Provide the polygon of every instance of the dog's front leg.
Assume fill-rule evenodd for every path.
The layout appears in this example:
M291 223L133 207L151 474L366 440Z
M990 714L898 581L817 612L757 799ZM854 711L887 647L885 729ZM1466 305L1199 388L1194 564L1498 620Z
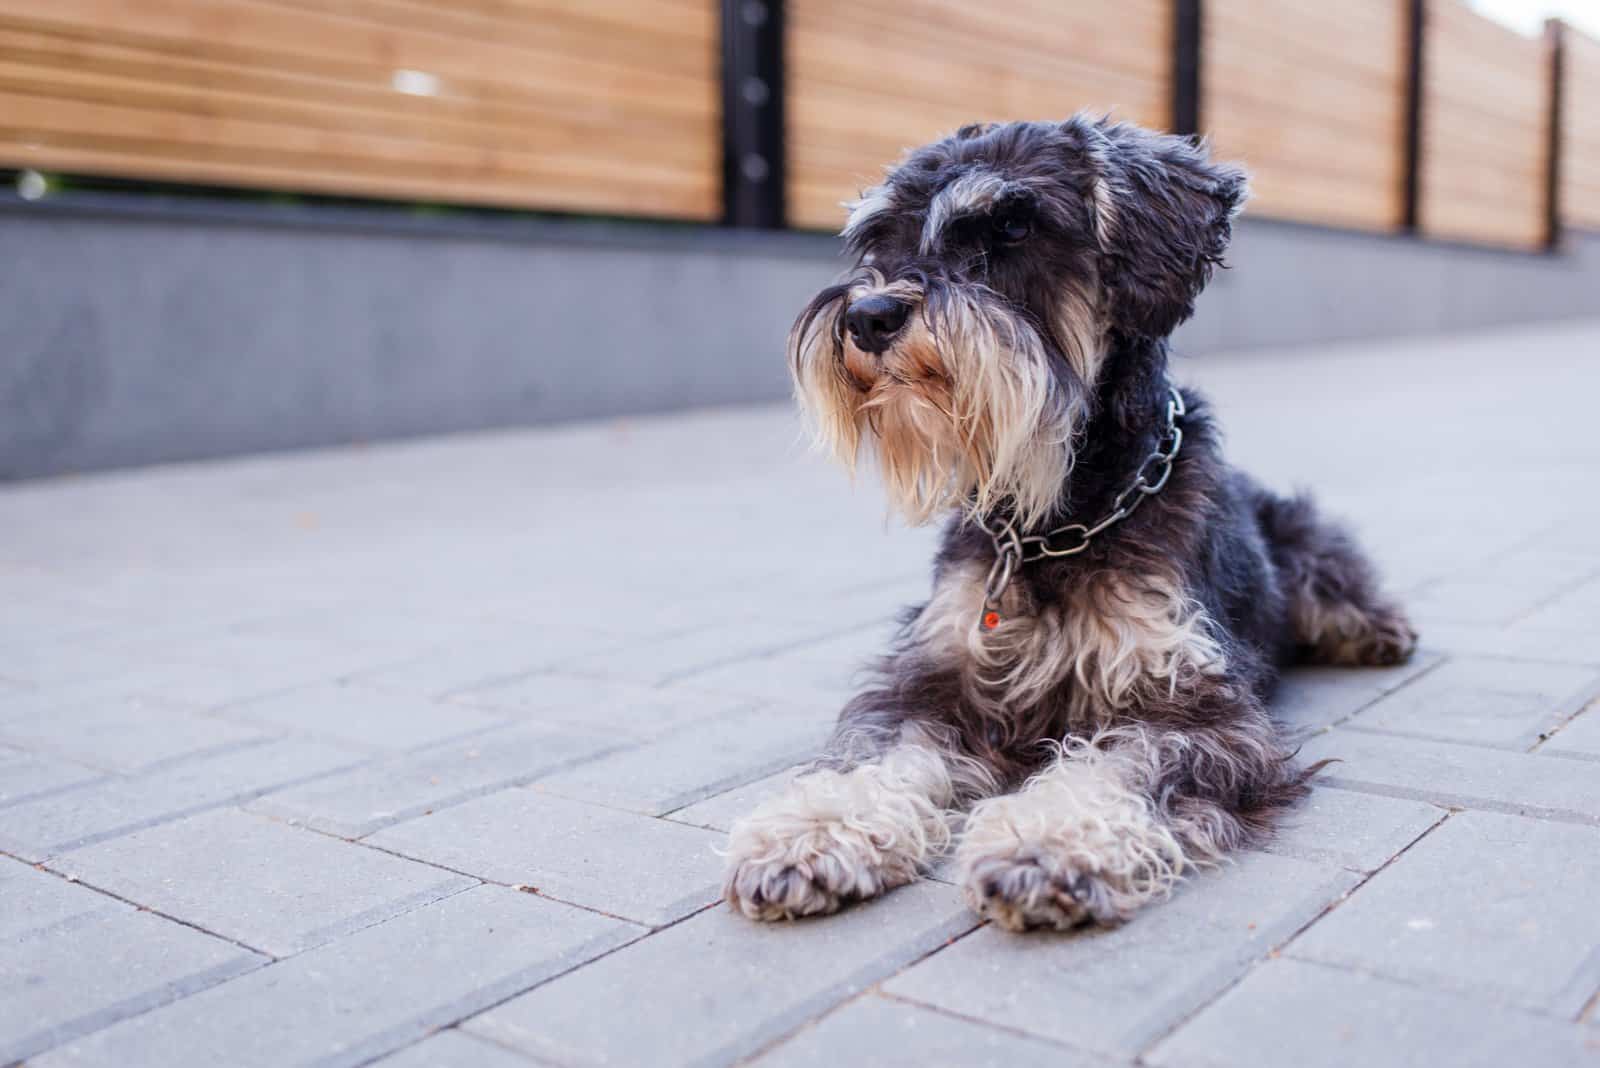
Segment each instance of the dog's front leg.
M989 778L979 765L956 750L937 729L909 722L890 730L864 734L850 729L848 710L844 727L830 747L830 755L732 827L724 897L753 920L775 920L835 912L843 903L870 898L912 881L949 846L953 813L986 788Z
M1065 929L1087 922L1110 924L1124 920L1143 905L1166 896L1190 868L1213 864L1228 852L1268 834L1276 811L1300 799L1307 774L1296 767L1259 706L1246 700L1239 717L1222 725L1177 729L1149 724L1116 726L1085 740L1068 740L1055 760L1017 792L985 801L974 808L957 854L957 870L967 901L975 911L1013 931L1041 927Z

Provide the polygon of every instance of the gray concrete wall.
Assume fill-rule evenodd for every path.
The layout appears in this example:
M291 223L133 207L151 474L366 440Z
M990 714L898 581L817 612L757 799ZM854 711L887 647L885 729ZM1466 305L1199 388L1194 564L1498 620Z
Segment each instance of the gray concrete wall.
M787 395L782 340L797 307L837 270L832 239L815 235L738 233L701 228L503 218L408 218L384 211L83 196L36 202L0 200L0 478L14 478L162 461L778 398ZM1522 255L1249 221L1240 226L1231 271L1220 277L1180 341L1193 351L1425 331L1600 313L1600 238L1581 238L1563 255Z
M1229 256L1230 269L1218 273L1202 299L1197 317L1182 329L1176 340L1187 352L1299 344L1368 337L1443 333L1532 321L1600 316L1600 234L1570 233L1559 252L1530 253L1361 233L1249 218L1241 220Z

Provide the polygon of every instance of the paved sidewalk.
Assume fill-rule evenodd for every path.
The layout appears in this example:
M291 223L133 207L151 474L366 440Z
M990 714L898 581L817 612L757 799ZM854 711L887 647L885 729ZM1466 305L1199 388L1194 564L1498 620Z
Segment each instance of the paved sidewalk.
M1425 652L1403 669L1297 672L1277 702L1283 718L1309 733L1307 756L1342 758L1277 845L1189 883L1170 901L1116 931L1021 937L978 924L950 885L933 879L823 921L761 928L717 906L720 833L822 739L858 664L881 646L893 611L924 594L931 534L885 524L880 498L801 449L788 410L736 411L161 469L0 487L0 1061L55 1066L678 1064L843 1065L1573 1065L1600 1061L1600 432L1600 324L1465 338L1189 360L1180 375L1215 396L1236 458L1281 489L1306 484L1357 525L1422 624Z

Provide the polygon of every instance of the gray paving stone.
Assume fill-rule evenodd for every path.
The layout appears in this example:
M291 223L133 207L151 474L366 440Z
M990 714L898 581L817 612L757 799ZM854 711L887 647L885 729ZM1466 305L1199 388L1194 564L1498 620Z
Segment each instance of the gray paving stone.
M1600 617L1600 576L1570 587L1558 597L1542 605L1519 621L1519 625L1533 631L1548 631L1553 633L1574 632L1586 632L1592 635L1595 620Z
M677 681L702 689L794 703L811 703L837 711L861 686L870 664L887 652L898 623L858 626L823 641L811 641L761 657L747 657L682 675Z
M1592 495L1578 495L1572 499L1564 500L1556 510L1555 520L1547 525L1528 541L1529 547L1586 557L1600 570L1600 555L1588 524L1600 522L1600 501ZM1600 597L1600 589L1590 586L1591 593Z
M1070 1050L1061 1045L999 1029L914 1004L869 994L850 1002L749 1063L766 1068L813 1068L818 1065L847 1065L862 1068L927 1068L931 1066L959 1066L965 1068L1102 1068L1113 1063L1100 1056Z
M1600 829L1536 821L1496 814L1471 812L1454 815L1293 943L1287 951L1295 957L1354 968L1421 985L1483 994L1530 1009L1572 1018L1600 988L1600 915L1593 907L1592 887L1600 884Z
M502 887L484 886L453 896L228 983L73 1042L39 1059L32 1068L78 1065L166 1068L179 1064L225 1064L241 1068L295 1065L356 1066L405 1046L480 1009L544 981L635 936L640 928Z
M929 564L938 549L939 531L934 527L896 530L894 540L863 539L845 532L849 545L832 551L848 557L852 566L843 586L819 583L812 565L794 572L786 584L792 587L782 594L783 609L791 615L821 623L838 633L856 636L870 652L884 650L884 627L891 627L907 607L926 602L932 589ZM825 542L808 542L808 564L829 552ZM803 644L805 649L822 649L830 640L824 631ZM867 638L862 632L876 629L878 640ZM828 532L836 536L842 531L835 529Z
M0 858L0 899L6 906L0 910L0 944L6 944L25 935L89 914L112 911L125 911L127 906L105 895L72 883L57 875L9 858Z
M364 596L333 606L320 606L312 610L300 608L239 624L234 630L241 634L315 640L333 648L354 649L369 655L379 650L393 659L410 659L453 646L496 641L508 633L507 625L476 616L460 602L441 609L417 610L403 604L390 606L374 603L375 598Z
M53 719L62 713L112 705L131 700L147 702L156 708L202 712L203 707L131 688L125 677L115 676L108 678L93 678L0 692L0 724L13 725L35 720Z
M72 705L112 699L127 696L117 683L99 680L42 686L7 683L0 687L0 725L15 723L51 716L60 710Z
M863 673L861 663L843 664L812 656L801 655L801 651L785 651L775 655L742 659L683 675L678 682L706 690L776 700L812 703L835 710L841 707L859 687ZM877 634L875 627L866 633Z
M1600 790L1596 790L1593 769L1580 762L1480 747L1339 729L1312 739L1300 750L1303 761L1337 758L1318 781L1328 786L1433 802L1438 804L1589 823L1600 823Z
M368 648L359 643L333 644L315 636L229 631L186 640L179 648L166 651L162 657L121 676L131 689L211 708L263 697L393 663L402 654L383 644Z
M0 648L13 647L34 642L55 642L94 630L96 614L105 606L89 592L71 588L47 587L44 576L13 573L9 571L0 572L0 581L6 586L8 611L0 621Z
M0 1063L11 1063L81 1035L224 981L261 966L265 959L224 941L130 906L118 905L113 908L99 906L7 939L0 955ZM79 894L110 899L62 882Z
M1592 703L1574 719L1554 734L1538 751L1542 754L1600 760L1600 700Z
M1424 625L1434 619L1468 623L1508 624L1525 617L1594 575L1600 564L1593 555L1534 549L1527 549L1499 556L1491 568L1473 568L1468 575L1443 579L1429 584L1408 600L1408 606Z
M0 740L113 772L138 772L166 762L221 751L244 743L264 741L272 735L259 729L202 716L189 707L158 698L121 694L99 698L68 701L43 715L9 716L0 711Z
M1244 1065L1294 1065L1298 1068L1347 1068L1354 1065L1380 1065L1410 1068L1504 1068L1507 1064L1535 1068L1561 1068L1600 1061L1600 1038L1582 1029L1500 1006L1371 976L1289 959L1268 961L1151 1052L1144 1061L1167 1068L1233 1068Z
M509 1050L455 1029L449 1029L433 1035L416 1044L373 1063L375 1068L525 1068L536 1063Z
M760 802L782 791L804 767L804 765L784 769L671 812L666 818L678 822L727 832L737 820L751 812Z
M87 635L27 641L6 646L4 658L6 677L46 689L60 685L76 685L135 674L148 668L152 660L171 649L164 636L118 627Z
M647 419L0 486L0 725L26 721L24 754L0 744L0 834L128 833L83 851L122 847L146 889L292 931L288 901L233 885L200 902L208 853L227 860L231 843L169 835L137 857L138 821L178 819L190 803L212 812L264 787L256 769L172 724L118 741L52 719L69 705L134 694L217 711L228 703L338 682L409 701L449 693L475 714L602 735L637 748L580 788L606 805L671 811L674 821L720 828L753 805L769 742L804 723L825 734L856 665L883 649L889 613L925 597L937 529L884 524L882 495L794 446L795 420L782 409ZM1437 658L1508 657L1600 669L1599 497L1583 493L1597 461L1587 385L1600 367L1571 357L1594 349L1594 325L1472 339L1358 346L1288 359L1208 359L1190 369L1226 411L1232 457L1272 485L1310 484L1331 514L1347 515L1420 620L1431 653L1396 671L1292 672L1278 706L1286 719L1314 730L1341 723L1307 752L1351 757L1270 854L1242 858L1199 907L1179 899L1106 936L1018 939L1000 968L985 972L1001 933L985 930L929 959L962 952L942 982L954 1009L905 1008L919 1023L886 1056L957 1029L956 1059L984 1055L964 1040L986 1028L1033 1049L1004 1015L1049 1023L1067 1044L1128 1046L1214 997L1318 900L1311 868L1333 882L1372 870L1437 814L1427 799L1600 824L1589 711L1530 752L1368 733L1385 692L1388 715ZM956 889L926 883L832 920L765 930L732 920L739 940L705 954L678 930L710 931L705 911L648 937L634 966L598 961L550 984L575 983L572 1003L522 1021L563 1063L664 1061L805 1052L807 1035L843 1063L875 1056L893 1028L849 1008L812 1028L809 1022L911 958L898 903L922 895L916 923L960 918ZM523 917L559 902L469 889L474 902L515 901L513 921L468 903L450 924L371 941L456 899L426 905L156 1011L157 1020L85 1042L84 1057L108 1063L221 1064L361 1059L397 1052L470 1063L523 1055L456 1031L427 1040L428 1030L486 1006L467 970L503 948L501 976L543 959ZM1368 976L1376 994L1332 983L1235 1030L1244 1063L1384 1063L1409 1056L1406 1037L1427 1036L1432 1016L1516 1066L1550 1052L1489 999ZM0 856L0 933L46 940L89 930L41 998L44 1021L94 1012L102 960L135 992L146 990L135 956L162 954L159 916L137 925L111 896ZM321 722L322 710L288 703L257 726L225 710L212 721L270 733L349 730L350 760L388 762L365 745L457 746L406 715ZM475 780L463 793L452 770L368 783L350 810L449 814L506 779ZM359 879L335 855L301 884L392 908L387 880ZM1520 965L1547 983L1593 928L1552 915L1573 946L1546 954L1542 929ZM520 864L504 827L488 821L456 845ZM626 893L675 870L645 842L601 859L648 869ZM116 809L67 818L45 803L116 789ZM65 748L44 749L50 734L120 771L88 784ZM1526 870L1543 873L1572 853L1567 841L1529 845ZM1483 523L1484 485L1515 485L1516 506ZM287 837L261 847L291 877L309 862ZM1282 1053L1248 1046L1251 1026L1272 1037L1277 1015L1291 1032ZM1547 1016L1549 1030L1600 1034L1595 1004L1582 1024ZM599 855L563 840L545 855L561 865ZM1448 420L1491 420L1507 434L1453 433ZM1437 400L1444 424L1414 418L1418 396ZM648 544L618 552L617 531L649 530ZM184 768L199 761L217 781L184 785ZM1374 876L1380 882L1408 864L1427 837ZM1510 952L1505 932L1493 931L1482 954ZM1589 1051L1556 1046L1548 1059L1570 1064ZM1569 882L1580 890L1595 879L1578 863ZM0 1027L0 1048L25 1034ZM1498 374L1514 348L1518 374Z
M1335 867L1266 854L1245 854L1229 867L1197 877L1167 902L1146 910L1117 929L1018 935L990 926L912 967L884 984L889 994L1106 1055L1130 1058L1228 985L1253 962L1290 937L1356 884L1360 877Z
M1286 815L1267 851L1304 860L1331 863L1352 871L1367 873L1377 870L1444 818L1448 810L1425 802L1320 787L1301 805Z
M103 773L81 765L24 751L10 746L0 745L0 809L43 795L82 785L103 777ZM4 826L4 817L0 815L0 827Z
M560 669L595 654L595 649L613 649L622 644L618 638L593 628L551 624L510 628L499 638L454 643L376 669L354 673L347 680L359 685L418 696L436 698L471 689L479 689L535 673Z
M650 926L667 924L718 900L723 861L712 849L723 837L713 832L524 789L508 789L374 834L366 840L372 845L496 882L532 887L541 894Z
M652 738L689 724L753 708L758 702L746 696L715 694L681 685L663 688L615 680L560 674L534 674L492 686L459 692L453 701L540 721L594 730L619 731L636 738Z
M1508 626L1462 623L1429 623L1425 637L1431 646L1445 650L1453 655L1471 654L1539 660L1577 665L1600 666L1600 627L1569 627L1552 629L1539 625L1531 618Z
M488 731L449 745L371 762L342 773L279 792L250 805L252 809L345 837L358 838L382 828L500 789L523 784L617 746L614 739L538 725L520 725Z
M138 904L276 957L289 956L472 886L477 880L351 844L235 809L223 809L172 822L57 857L49 865L54 870Z
M732 620L649 641L632 643L626 648L575 657L565 663L565 670L653 685L691 679L698 673L723 664L782 652L797 644L832 635L832 629L823 623L777 615L754 623Z
M1405 664L1387 668L1297 667L1285 672L1271 701L1273 717L1293 731L1313 731L1333 725L1439 666L1444 660L1443 654L1431 648L1422 648Z
M228 707L218 714L229 720L260 725L386 751L402 751L450 741L504 723L505 716L420 697L334 684L322 684Z
M215 807L246 800L273 789L348 767L357 756L347 749L311 741L283 740L233 749L221 754L190 760L131 777L109 779L0 810L0 848L33 861Z
M1567 720L1600 690L1600 673L1588 668L1536 662L1481 658L1456 658L1364 709L1349 722L1348 727L1526 750L1544 734Z
M902 628L899 617L904 608L924 602L930 594L931 577L923 570L913 584L896 588L891 595L892 611L883 613L882 618L865 626L842 630L830 637L796 646L784 655L794 659L834 666L842 672L851 673L868 666L888 652L894 639ZM930 556L937 546L929 546Z
M648 746L625 750L539 781L535 789L654 815L667 813L729 788L766 775L814 754L828 737L833 716L797 716L791 711L766 707L692 725L658 739Z
M969 929L976 922L949 887L924 882L895 891L883 899L829 917L792 924L756 924L721 907L700 914L467 1022L463 1028L543 1059L573 1065L633 1063L645 1050L652 1065L727 1063L755 1051L828 1008Z

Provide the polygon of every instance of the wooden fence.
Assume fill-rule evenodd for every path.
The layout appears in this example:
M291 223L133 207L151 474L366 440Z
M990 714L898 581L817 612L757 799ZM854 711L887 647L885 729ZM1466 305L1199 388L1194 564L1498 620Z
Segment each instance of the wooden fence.
M997 18L992 6L960 0L788 0L786 65L789 145L787 198L789 221L800 226L837 229L842 219L840 204L875 182L906 146L921 144L974 120L1062 117L1078 109L1096 109L1155 126L1169 123L1170 0L1010 0L1016 17Z
M309 192L705 219L720 215L717 10L704 0L0 0L0 163L48 170Z
M1205 6L1201 128L1212 135L1218 153L1243 160L1252 170L1252 212L1313 222L1389 231L1401 225L1405 215L1404 195L1408 22L1406 5L1389 0L1347 0L1335 5L1316 0L1210 0Z
M970 121L1061 116L1086 108L1161 127L1212 132L1219 153L1243 160L1254 171L1254 215L1527 248L1541 246L1551 233L1553 192L1568 224L1600 227L1600 42L1566 32L1559 94L1552 41L1521 37L1474 14L1458 0L1002 0L535 0L0 0L0 166L172 182L407 200L833 229L843 220L839 204L875 182L903 150ZM758 22L774 47L734 48L729 41ZM736 194L771 210L732 210ZM1566 101L1555 130L1552 100Z
M1540 246L1546 239L1549 225L1547 167L1550 143L1551 51L1547 40L1523 37L1474 13L1456 0L1427 0L1422 62L1423 95L1418 217L1419 230L1425 235L1526 247Z
M1566 221L1572 224L1600 229L1600 41L1569 31L1564 39L1563 114L1563 131L1561 140L1559 202Z

